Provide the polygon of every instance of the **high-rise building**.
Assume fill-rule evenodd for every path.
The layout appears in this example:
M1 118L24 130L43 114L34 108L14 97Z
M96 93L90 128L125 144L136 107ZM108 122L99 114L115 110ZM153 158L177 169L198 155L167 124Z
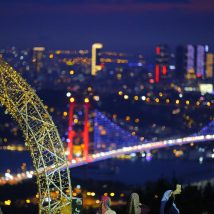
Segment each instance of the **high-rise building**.
M186 69L185 75L186 73L186 79L191 80L195 79L196 77L196 71L195 67L196 55L195 47L192 45L190 44L186 46L186 66L185 71Z
M155 81L158 82L160 81L160 78L166 78L168 75L169 64L170 58L169 47L166 45L159 45L156 47L156 51L155 68Z
M91 64L91 73L92 75L96 75L98 71L100 71L102 68L100 61L100 54L101 56L100 52L103 47L103 44L99 43L95 43L92 45L92 49Z
M187 61L187 47L185 46L178 46L176 49L176 77L177 78L181 80L183 79L186 73Z
M208 49L208 46L202 45L196 45L196 46L189 44L190 45L183 46L179 46L176 50L176 73L178 77L184 77L184 75L187 80L193 80L197 78L206 78L205 72L206 58L206 53Z
M211 79L213 78L213 73L214 59L214 54L211 53L207 53L206 58L206 78Z
M33 50L33 54L32 61L35 67L36 72L40 72L43 67L43 61L45 48L43 47L34 47Z
M196 76L199 78L203 78L205 75L205 46L201 45L197 45L196 48Z

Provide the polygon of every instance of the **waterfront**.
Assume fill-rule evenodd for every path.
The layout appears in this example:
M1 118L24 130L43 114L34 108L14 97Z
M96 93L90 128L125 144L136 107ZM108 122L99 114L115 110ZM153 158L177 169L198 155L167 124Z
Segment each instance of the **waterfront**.
M73 177L83 178L86 176L91 179L98 180L108 180L121 182L127 184L137 185L141 185L151 181L154 182L161 178L169 180L169 181L175 178L182 183L186 184L206 179L214 178L214 173L213 175L214 167L214 161L208 161L200 165L199 162L194 160L153 160L149 162L141 160L107 160L100 163L96 163L91 166L80 167L72 170Z
M11 1L0 2L2 29L0 41L0 210L5 214L22 213L66 213L75 213L76 209L74 197L82 199L83 211L77 210L82 214L93 214L104 205L103 196L108 197L108 201L112 200L112 208L118 214L127 213L127 204L133 192L138 194L142 203L148 205L151 214L158 214L163 193L169 189L174 190L176 184L182 184L182 195L175 200L181 213L214 214L214 180L214 60L213 27L214 5L211 0L171 1L156 0L152 1L69 1L65 0L45 1Z
M129 160L111 159L71 169L71 176L74 178L87 179L91 179L99 181L115 181L123 183L129 185L141 185L151 181L154 182L161 178L169 180L169 181L174 178L178 179L181 183L186 184L203 180L208 180L214 178L214 159L207 159L202 163L195 159L186 158L184 159L178 158L162 159L158 159L154 158L152 161L147 161L143 158L136 157ZM4 151L0 151L0 157L1 169L0 173L3 174L7 169L11 169L11 173L20 172L21 170L21 166L24 160L27 165L28 170L33 170L31 158L28 152L20 152Z

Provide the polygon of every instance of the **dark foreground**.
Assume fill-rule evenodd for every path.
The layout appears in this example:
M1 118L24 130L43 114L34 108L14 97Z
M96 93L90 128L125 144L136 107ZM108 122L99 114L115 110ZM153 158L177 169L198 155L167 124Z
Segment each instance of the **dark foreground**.
M87 205L87 196L83 193L87 191L88 188L96 190L96 199L100 199L101 195L102 195L106 192L110 192L114 191L115 195L112 199L112 201L121 201L127 202L131 192L135 192L139 193L142 203L150 207L151 211L150 214L155 214L159 213L159 206L162 194L165 190L170 189L178 182L175 178L171 182L161 179L156 182L148 183L142 186L130 186L119 183L108 181L103 182L99 182L91 180L85 181L80 180L76 180L73 182L73 186L81 182L82 186L82 190L84 203L84 214L95 214L97 209L95 207ZM34 205L25 203L25 199L30 197L36 195L37 190L36 189L35 181L31 180L15 186L0 186L0 198L2 210L4 214L17 214L22 213L31 214L38 213L37 205ZM182 214L214 214L214 205L213 201L214 197L214 187L208 182L203 188L198 186L184 186L181 194L176 199L176 203ZM126 214L126 205L120 205L118 206L113 206L113 209L119 214ZM2 202L9 199L12 201L11 206L3 206ZM118 195L119 192L123 192L124 196L122 200Z

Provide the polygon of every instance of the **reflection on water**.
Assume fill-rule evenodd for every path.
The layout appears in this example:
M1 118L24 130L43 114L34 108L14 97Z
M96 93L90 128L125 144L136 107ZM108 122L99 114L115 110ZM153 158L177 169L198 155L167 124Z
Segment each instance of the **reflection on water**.
M26 163L27 165L27 169L32 169L32 162L31 158L30 153L29 151L20 152L12 151L0 151L0 173L2 173L6 171L7 169L11 169L11 173L14 173L21 170L21 167L22 163Z
M205 179L209 179L214 178L214 161L206 161L202 164L195 160L184 160L180 159L162 160L153 159L152 161L148 162L143 159L121 160L113 159L103 161L72 169L71 171L72 177L85 178L83 179L92 178L98 180L104 180L119 181L123 182L127 184L142 184L148 181L154 181L160 178L172 179L174 177L178 178L182 183L186 183ZM32 163L29 151L23 152L0 151L0 173L5 172L8 168L11 169L11 173L21 171L21 166L24 161L27 165L27 169L32 169Z
M171 179L175 176L181 183L187 183L200 180L214 178L214 173L213 175L214 167L214 162L203 162L205 163L200 165L198 161L177 159L171 160L153 160L149 162L137 159L133 160L115 160L107 160L100 163L95 163L90 165L72 169L72 173L73 177L86 178L93 178L99 180L103 180L120 181L127 184L142 184L149 181L154 181L160 178Z

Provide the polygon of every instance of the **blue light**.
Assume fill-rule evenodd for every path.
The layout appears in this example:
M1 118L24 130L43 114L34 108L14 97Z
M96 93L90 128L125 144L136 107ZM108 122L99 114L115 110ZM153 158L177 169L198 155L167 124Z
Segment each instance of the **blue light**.
M123 147L136 145L139 144L140 140L137 136L132 136L130 132L126 131L116 124L114 123L104 115L96 110L95 112L94 125L94 149L95 153L97 152L101 152L110 151L114 149L119 149Z
M132 67L139 67L143 66L143 63L137 62L132 62L127 64L129 65L127 66Z

